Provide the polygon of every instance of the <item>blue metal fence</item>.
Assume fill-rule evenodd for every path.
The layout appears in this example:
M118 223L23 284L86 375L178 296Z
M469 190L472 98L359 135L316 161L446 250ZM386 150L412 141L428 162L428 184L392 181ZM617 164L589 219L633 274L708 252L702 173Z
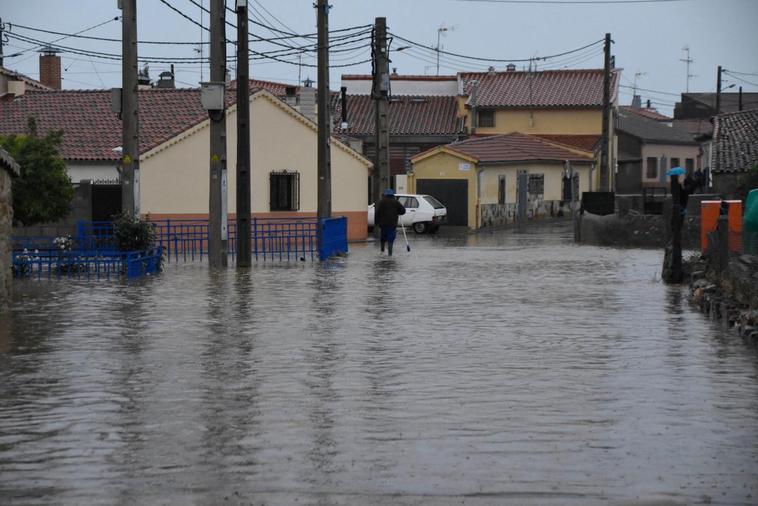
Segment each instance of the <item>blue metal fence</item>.
M78 222L76 237L13 237L13 263L15 275L26 277L58 276L73 277L106 277L126 275L128 279L159 270L162 254L169 261L202 261L208 250L208 220L150 220L154 227L157 246L154 250L137 252L121 252L116 249L113 222ZM347 219L343 217L324 219L306 217L302 218L252 218L251 223L251 245L253 258L257 261L293 261L319 258L325 260L332 256L347 253ZM237 233L236 222L230 221L228 225L228 251L231 258L235 258Z
M323 219L313 217L295 218L255 218L251 218L251 254L256 261L286 261L318 258L324 260L336 254L347 253L347 219L343 217ZM201 260L208 255L208 220L168 220L151 220L155 227L156 242L165 248L167 261L190 261ZM235 221L228 221L228 253L233 260L236 255L237 228ZM319 249L319 234L323 239Z
M159 270L163 251L161 247L143 251L121 252L112 250L72 249L56 249L48 247L42 249L36 248L13 251L12 262L13 276L34 278L51 277L84 278L107 278L125 276L129 279L155 273Z

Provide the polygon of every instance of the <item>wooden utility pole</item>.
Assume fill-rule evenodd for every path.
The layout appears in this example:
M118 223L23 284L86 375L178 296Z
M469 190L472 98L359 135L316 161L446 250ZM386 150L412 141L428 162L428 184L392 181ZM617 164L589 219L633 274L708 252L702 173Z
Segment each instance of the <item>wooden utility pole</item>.
M222 98L219 109L209 110L210 126L210 168L208 240L209 266L219 268L227 266L227 243L228 239L227 220L227 186L225 104ZM210 78L216 87L225 85L226 73L225 20L225 9L224 0L211 0L210 7Z
M249 71L248 40L248 13L247 0L237 0L237 126L236 207L237 237L236 250L237 268L251 267L251 230L250 141Z
M121 169L122 215L135 217L139 216L139 128L138 105L138 66L137 43L137 19L136 0L122 0L122 108L122 152Z
M382 191L390 186L389 147L389 92L390 88L389 75L389 58L387 52L387 35L386 18L382 17L375 18L373 57L373 82L372 97L375 107L375 151L374 174L372 181L372 196L375 203L379 202Z
M721 99L722 77L722 67L720 64L717 68L717 74L716 97L716 114L721 114Z
M328 21L329 9L328 0L318 0L316 6L317 10L318 70L317 97L318 105L317 109L318 133L318 199L317 218L329 218L331 214L331 174L330 137L331 133L329 107L329 44Z
M601 148L600 171L600 191L611 191L609 157L609 127L611 106L610 102L611 60L611 33L605 33L604 56L603 98L602 117L602 129Z

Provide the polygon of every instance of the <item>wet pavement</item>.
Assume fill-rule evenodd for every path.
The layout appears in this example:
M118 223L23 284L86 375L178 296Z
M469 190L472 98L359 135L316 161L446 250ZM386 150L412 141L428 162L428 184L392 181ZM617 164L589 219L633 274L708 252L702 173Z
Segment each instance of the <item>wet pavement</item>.
M11 313L0 321L0 504L572 504L758 504L758 352L736 335L724 333L687 303L685 291L660 283L661 251L623 250L573 245L567 226L542 226L526 234L510 230L468 235L408 236L413 250L407 254L400 234L394 258L380 257L376 245L352 245L350 255L321 266L310 262L258 264L248 272L211 273L203 264L170 264L163 275L134 282L17 281Z

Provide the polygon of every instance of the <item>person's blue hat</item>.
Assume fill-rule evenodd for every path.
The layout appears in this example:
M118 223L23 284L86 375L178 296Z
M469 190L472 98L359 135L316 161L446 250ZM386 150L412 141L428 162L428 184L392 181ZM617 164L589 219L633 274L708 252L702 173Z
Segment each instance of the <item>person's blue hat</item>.
M395 195L395 191L393 189L389 188L388 188L384 190L383 195L384 196L393 196Z

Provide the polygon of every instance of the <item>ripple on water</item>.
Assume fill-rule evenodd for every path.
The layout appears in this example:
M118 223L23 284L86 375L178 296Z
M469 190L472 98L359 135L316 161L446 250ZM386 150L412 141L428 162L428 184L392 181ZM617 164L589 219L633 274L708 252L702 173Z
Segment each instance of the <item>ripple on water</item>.
M352 246L350 256L328 264L258 264L247 272L209 273L204 264L170 264L163 275L131 283L50 281L17 283L11 315L0 324L0 491L8 503L217 503L229 496L241 502L359 504L466 503L571 504L652 502L750 504L758 494L754 477L758 464L758 387L755 350L710 324L689 306L681 290L659 284L660 252L575 246L561 225L523 234L508 231L471 235L410 237L413 252L380 259L373 244Z

